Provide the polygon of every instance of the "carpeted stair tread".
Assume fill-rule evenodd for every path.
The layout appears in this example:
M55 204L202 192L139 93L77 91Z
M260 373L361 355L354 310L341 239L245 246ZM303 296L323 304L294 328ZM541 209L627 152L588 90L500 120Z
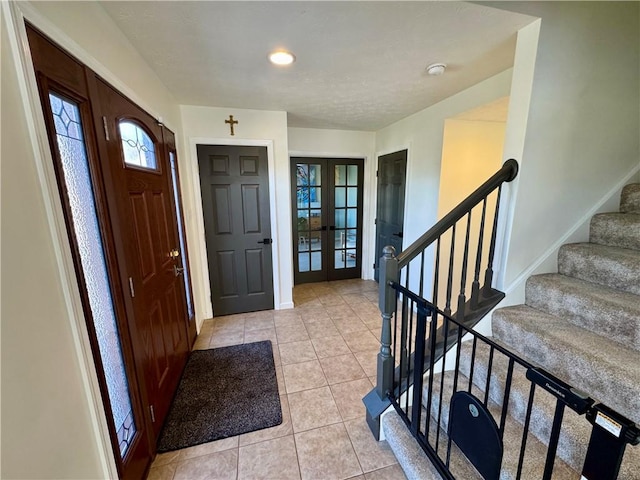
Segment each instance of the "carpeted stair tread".
M493 337L507 345L531 363L539 365L573 386L590 394L593 398L606 404L637 423L640 423L640 354L636 351L622 346L615 342L549 314L525 305L520 305L496 310L493 315Z
M627 347L640 351L640 296L579 279L559 274L543 274L529 277L526 284L526 304L532 307L550 314L562 317L574 324L616 341Z
M522 425L513 421L507 421L503 438L504 452L500 479L512 479L516 476L523 431ZM530 432L527 436L526 450L521 478L526 479L542 478L547 448L544 444ZM453 392L453 374L450 370L444 374L443 389L444 393L442 406L440 409L440 381L443 375L439 373L434 376L434 384L433 388L434 394L431 405L431 413L434 420L440 418L441 429L447 432L448 428L449 411L451 392ZM553 479L576 479L579 475L562 460L557 458L554 465ZM489 410L497 424L500 425L501 406L489 400ZM459 374L457 390L467 390L468 379L464 374ZM481 400L484 398L483 389L473 386L471 393ZM439 457L444 458L446 454L446 438L440 441L443 446ZM427 402L426 387L423 392L423 403ZM456 478L468 478L463 475L459 475L453 471ZM425 409L423 409L423 421Z
M381 424L386 440L397 459L408 480L421 480L442 479L418 443L413 437L396 411L393 410L383 416ZM454 455L451 459L451 469L455 474L457 478L468 480L483 479L472 465L461 455Z
M592 216L590 224L590 242L603 245L614 246L631 249L640 250L640 214L632 213L605 213Z
M580 470L584 462L592 428L591 424L583 417L568 408L564 412L563 424L556 455L576 470ZM556 398L538 387L532 409L530 427L530 432L543 443L549 438L556 405ZM517 365L514 368L509 398L509 413L519 424L524 424L531 382L526 379L526 369ZM498 406L503 404L508 367L508 360L503 355L495 355L492 363L489 396ZM479 390L485 391L490 352L488 345L478 343L474 364L473 382ZM626 451L618 480L640 480L640 448L630 448ZM465 342L462 347L460 358L460 370L465 377L469 377L472 353L472 342Z
M558 260L558 272L564 275L570 276L640 295L640 251L635 250L588 243L565 244L559 249Z
M621 195L620 207L620 211L624 213L636 213L640 214L640 183L626 185L623 189Z

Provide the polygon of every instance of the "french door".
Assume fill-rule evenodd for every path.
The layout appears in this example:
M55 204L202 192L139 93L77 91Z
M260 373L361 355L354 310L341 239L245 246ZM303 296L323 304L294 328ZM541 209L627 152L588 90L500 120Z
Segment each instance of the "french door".
M305 158L292 158L291 162L294 256L294 280L296 284L311 282L338 280L361 277L362 264L362 211L364 164L363 159Z

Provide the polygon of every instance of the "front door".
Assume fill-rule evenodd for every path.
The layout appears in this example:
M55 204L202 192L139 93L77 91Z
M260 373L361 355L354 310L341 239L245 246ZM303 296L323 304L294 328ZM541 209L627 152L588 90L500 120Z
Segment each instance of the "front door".
M175 213L170 165L162 137L162 126L146 113L108 85L97 79L97 91L100 101L99 114L105 127L106 142L100 144L108 161L107 178L108 186L107 197L114 216L113 221L123 242L124 265L121 269L123 284L127 287L135 318L139 360L143 365L149 408L155 434L158 434L169 408L189 351L189 318L182 275L183 261Z
M200 181L212 302L215 316L270 309L274 308L273 280L268 168L266 147L244 146L197 145Z
M296 284L311 282L338 280L361 277L363 177L364 163L362 159L304 158L291 158L291 164L294 254L294 280Z
M376 223L376 251L374 270L374 280L379 281L379 262L382 255L382 251L385 246L390 245L394 247L397 255L402 249L406 176L407 150L396 152L378 157L378 169Z

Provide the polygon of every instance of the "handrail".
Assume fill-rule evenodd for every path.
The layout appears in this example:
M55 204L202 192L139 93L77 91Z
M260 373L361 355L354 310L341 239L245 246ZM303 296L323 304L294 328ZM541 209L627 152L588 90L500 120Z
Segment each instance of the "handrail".
M390 282L399 282L403 278L407 286L415 283L417 295L424 296L424 286L434 289L431 298L438 307L440 301L444 310L448 315L455 311L456 319L468 326L473 326L483 317L504 297L503 293L492 287L494 258L497 234L501 189L503 183L512 181L518 174L518 163L513 159L508 159L499 170L405 250L397 255L393 247L385 245L380 262L380 281L379 304L382 320L380 340L381 346L378 358L376 386L364 399L367 409L367 421L375 436L379 437L380 415L388 405L387 393L392 390L408 388L412 381L410 376L397 378L398 372L402 376L403 366L414 364L413 354L405 348L396 350L397 339L403 343L410 334L405 323L397 314L397 292L390 286ZM431 257L427 255L427 249L435 244L433 271L425 271L426 266L431 267ZM471 230L472 216L480 214L478 232ZM459 222L464 237L457 248L456 226ZM444 336L443 352L452 346L445 332L441 332ZM462 259L461 272L455 260L457 254ZM459 273L459 285L457 277L454 287L453 278ZM471 255L475 255L475 262L469 262ZM486 264L483 279L480 271ZM493 219L486 219L487 215L492 215ZM449 246L445 252L447 241Z
M473 192L425 233L399 254L397 255L398 267L402 268L419 255L439 237L477 205L500 185L504 182L511 182L517 175L519 166L515 159L508 159L497 172Z

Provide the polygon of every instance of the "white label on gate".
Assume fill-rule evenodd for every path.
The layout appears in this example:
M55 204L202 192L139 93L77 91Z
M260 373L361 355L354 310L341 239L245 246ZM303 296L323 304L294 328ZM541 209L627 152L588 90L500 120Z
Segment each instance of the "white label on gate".
M598 411L596 418L595 423L599 425L606 430L615 436L619 438L621 432L622 426L618 423L609 417L605 415Z
M583 474L580 479L581 480L588 480L587 477L586 478Z

